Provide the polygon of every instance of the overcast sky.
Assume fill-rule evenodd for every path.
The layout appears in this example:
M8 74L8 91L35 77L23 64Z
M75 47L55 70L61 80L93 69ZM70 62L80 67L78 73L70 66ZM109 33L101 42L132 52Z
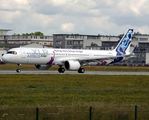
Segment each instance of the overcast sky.
M62 33L85 34L91 34L95 35L99 34L106 35L118 35L122 33L125 33L128 28L133 28L136 33L138 31L144 34L149 34L149 0L0 0L0 29L12 29L13 31L7 33L12 35L15 31L20 34L25 33L29 33L39 31L43 32L46 35L51 35L57 33L64 34Z

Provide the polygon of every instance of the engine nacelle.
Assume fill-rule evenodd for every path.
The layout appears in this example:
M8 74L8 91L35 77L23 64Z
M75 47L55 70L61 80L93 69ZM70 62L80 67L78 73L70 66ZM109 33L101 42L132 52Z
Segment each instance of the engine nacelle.
M70 70L78 70L81 66L79 62L78 61L74 61L70 60L72 61L66 61L64 64L65 69Z
M47 70L52 66L50 65L44 65L36 64L35 67L37 69L43 70Z

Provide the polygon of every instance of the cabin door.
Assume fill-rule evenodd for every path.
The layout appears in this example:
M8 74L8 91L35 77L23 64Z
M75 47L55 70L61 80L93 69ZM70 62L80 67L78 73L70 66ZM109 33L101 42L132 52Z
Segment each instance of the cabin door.
M21 58L26 58L25 51L25 50L21 48Z

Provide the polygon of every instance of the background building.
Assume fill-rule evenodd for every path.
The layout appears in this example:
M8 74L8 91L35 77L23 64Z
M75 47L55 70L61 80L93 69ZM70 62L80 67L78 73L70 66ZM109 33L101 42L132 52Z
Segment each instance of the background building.
M33 44L38 44L43 46L43 45L47 47L52 47L53 49L53 36L46 36L30 35L14 35L16 34L12 35L7 35L7 32L11 30L8 30L0 29L0 34L1 32L0 37L0 47L10 48L19 47L24 45Z
M116 36L112 36L96 35L89 35L73 34L54 34L53 37L53 47L55 48L59 48L76 49L85 49L102 50L110 50L115 48L115 47L118 43L120 39L120 37Z
M77 34L53 34L53 47L56 48L60 48L75 49L82 49L83 47L83 40L86 39L86 36Z
M76 49L90 49L105 50L112 49L116 46L119 41L119 37L117 36L111 36L95 35L89 35L73 34L53 34L53 47L55 48L59 48Z

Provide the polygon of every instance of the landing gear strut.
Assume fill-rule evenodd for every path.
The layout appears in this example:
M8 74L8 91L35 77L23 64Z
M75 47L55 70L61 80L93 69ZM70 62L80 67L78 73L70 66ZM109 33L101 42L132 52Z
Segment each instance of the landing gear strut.
M60 68L58 70L59 73L64 73L65 71L64 67L63 69L62 66L60 66Z
M16 72L19 73L22 71L20 70L21 64L16 64L18 65L18 70L17 68Z
M79 68L78 73L84 73L85 71L85 69L83 68Z

